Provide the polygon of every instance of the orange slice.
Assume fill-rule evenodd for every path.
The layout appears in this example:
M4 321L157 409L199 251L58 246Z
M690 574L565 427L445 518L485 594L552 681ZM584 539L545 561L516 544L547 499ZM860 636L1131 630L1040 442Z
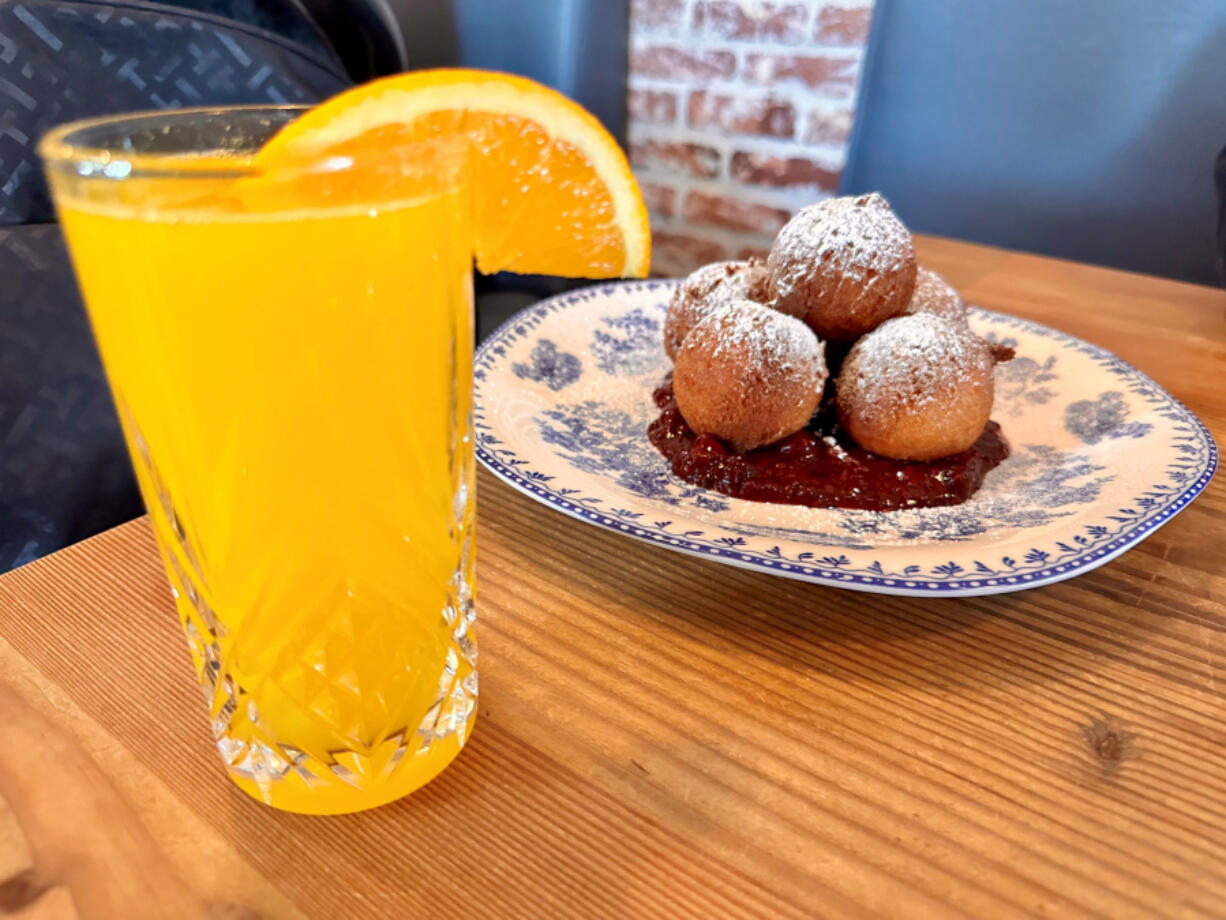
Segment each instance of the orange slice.
M644 201L622 150L592 114L558 92L525 78L493 72L450 69L419 71L380 79L336 96L283 128L258 154L257 163L264 166L300 161L303 157L371 154L422 138L457 134L469 138L469 173L474 213L474 253L482 272L509 271L584 277L646 276L650 260L650 230Z

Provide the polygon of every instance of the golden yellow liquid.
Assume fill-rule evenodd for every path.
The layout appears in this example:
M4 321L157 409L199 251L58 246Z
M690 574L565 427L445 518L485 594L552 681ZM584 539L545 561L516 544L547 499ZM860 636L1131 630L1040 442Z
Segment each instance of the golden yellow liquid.
M397 201L329 207L327 198L293 208L295 189L233 178L117 182L98 195L63 176L55 182L60 213L143 493L212 712L217 743L239 787L276 807L326 814L372 807L404 795L436 775L461 748L475 716L476 684L472 623L471 264L468 210L461 188L435 189Z

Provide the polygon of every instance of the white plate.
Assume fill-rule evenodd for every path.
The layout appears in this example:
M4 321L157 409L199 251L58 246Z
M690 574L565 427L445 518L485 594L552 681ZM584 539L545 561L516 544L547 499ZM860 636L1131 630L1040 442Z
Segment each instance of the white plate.
M670 366L661 346L661 328L674 281L609 283L551 298L512 317L483 344L476 357L475 418L478 457L496 476L535 499L577 519L666 548L768 573L853 589L905 595L975 595L1013 591L1067 579L1104 563L1134 545L1188 504L1206 485L1217 466L1217 448L1203 423L1143 374L1097 346L1030 322L976 308L970 323L980 335L1015 347L1018 357L997 369L996 418L1013 450L973 498L960 506L891 512L820 509L744 501L690 485L675 477L645 433L658 413L651 396Z

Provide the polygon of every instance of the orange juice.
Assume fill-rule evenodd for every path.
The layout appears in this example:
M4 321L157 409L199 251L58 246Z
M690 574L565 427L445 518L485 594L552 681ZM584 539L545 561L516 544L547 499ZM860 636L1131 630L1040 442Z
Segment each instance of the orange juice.
M233 779L250 795L289 810L327 814L373 807L403 795L435 776L461 749L474 718L477 694L472 595L473 462L470 423L472 321L470 212L458 171L386 183L386 201L331 195L309 175L286 180L226 175L130 178L99 194L90 181L52 171L58 207L146 503L211 711L216 741Z

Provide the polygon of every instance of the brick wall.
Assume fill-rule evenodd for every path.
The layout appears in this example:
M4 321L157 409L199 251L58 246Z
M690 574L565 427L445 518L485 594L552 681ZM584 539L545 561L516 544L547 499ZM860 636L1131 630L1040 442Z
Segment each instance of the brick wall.
M631 12L628 139L631 159L651 212L654 235L653 271L663 275L682 275L701 263L763 252L790 213L835 191L843 167L873 0L633 0Z

